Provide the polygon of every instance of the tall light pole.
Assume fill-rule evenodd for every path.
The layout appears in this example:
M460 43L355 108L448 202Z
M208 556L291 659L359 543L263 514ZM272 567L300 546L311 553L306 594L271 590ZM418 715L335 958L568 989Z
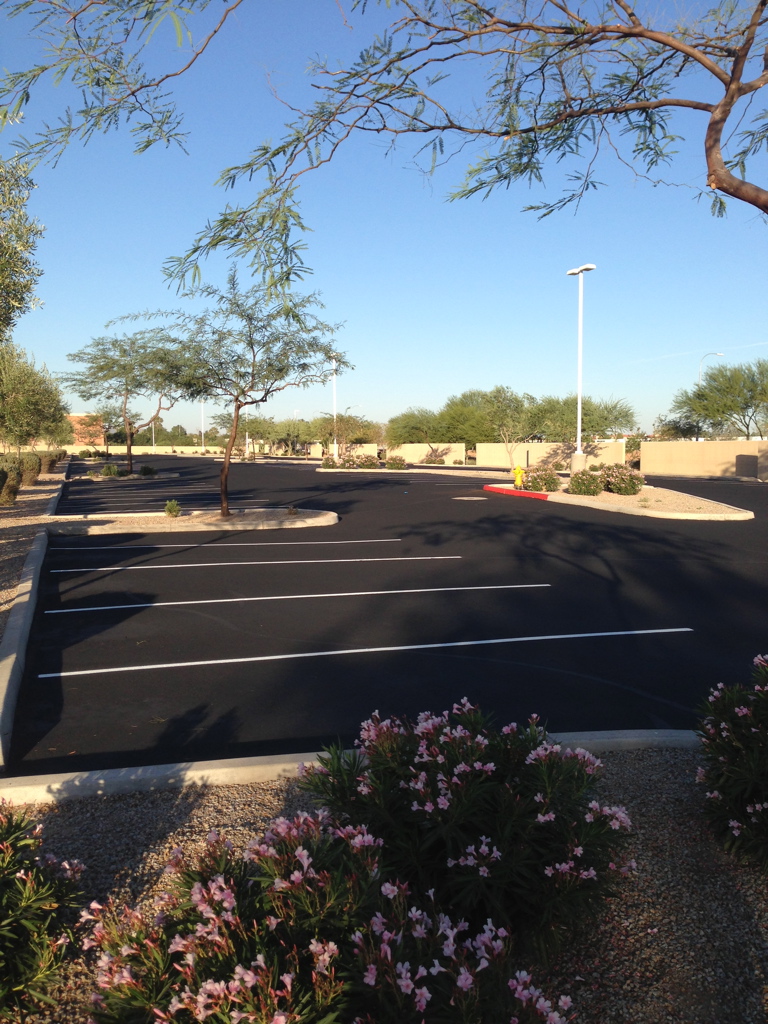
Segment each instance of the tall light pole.
M597 269L594 264L586 264L577 268L567 271L567 276L578 276L579 281L578 302L578 344L577 367L577 415L576 450L572 464L572 472L584 468L585 458L582 451L582 375L583 351L583 273Z
M205 433L204 410L204 400L201 400L201 455L205 450Z
M699 367L698 380L698 384L700 385L702 381L702 368L704 360L709 356L716 356L721 357L725 354L718 352L708 352L701 358Z

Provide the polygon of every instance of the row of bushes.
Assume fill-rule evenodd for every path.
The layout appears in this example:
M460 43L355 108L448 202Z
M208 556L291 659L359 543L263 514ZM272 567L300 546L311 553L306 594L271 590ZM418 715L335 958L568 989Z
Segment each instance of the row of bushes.
M126 477L131 475L127 469L118 468L114 463L107 463L101 470L95 469L88 472L89 478L112 477ZM136 469L134 475L145 476L156 476L156 469L144 463Z
M600 465L592 466L588 469L572 474L568 487L569 493L581 495L597 495L605 491L620 495L637 495L645 484L644 476L624 463L617 463L612 465Z
M325 456L322 461L322 468L327 469L339 468L344 469L382 469L382 462L377 456L370 454L359 456L349 454L336 459L330 455ZM409 465L402 456L392 455L385 459L383 464L386 469L408 469ZM436 456L424 457L420 465L445 465L445 458ZM455 459L453 465L464 465L463 459Z
M92 1015L97 1024L182 1020L308 1024L346 1020L362 1024L477 1024L493 1020L563 1024L572 1018L570 997L547 998L517 965L547 958L597 914L635 866L627 854L630 823L624 808L600 803L593 788L603 772L600 760L583 750L565 750L552 742L534 715L525 726L497 729L465 699L449 712L420 714L415 722L373 714L363 725L353 753L334 746L302 773L301 788L325 810L274 821L266 835L237 856L227 839L211 832L204 853L193 859L176 849L167 869L167 885L152 911L93 904L81 914L82 946L99 957ZM75 933L63 927L61 911L73 906L80 865L40 856L40 827L4 805L0 810L0 1019L44 997L45 984ZM754 688L718 686L708 697L699 726L705 762L697 776L706 786L706 817L729 849L768 870L768 656L756 657Z
M19 490L23 486L31 486L35 484L40 474L51 472L58 461L67 454L62 450L51 451L10 453L0 455L0 506L10 506L15 503Z

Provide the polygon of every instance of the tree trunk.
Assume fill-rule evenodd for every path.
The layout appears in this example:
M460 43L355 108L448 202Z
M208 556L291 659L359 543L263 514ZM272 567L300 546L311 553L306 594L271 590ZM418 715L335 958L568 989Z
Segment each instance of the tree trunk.
M221 504L220 513L222 517L227 517L231 515L228 503L228 478L231 456L235 443L238 431L240 406L237 400L234 405L233 418L232 426L225 450L224 460L222 466L220 477L220 498Z

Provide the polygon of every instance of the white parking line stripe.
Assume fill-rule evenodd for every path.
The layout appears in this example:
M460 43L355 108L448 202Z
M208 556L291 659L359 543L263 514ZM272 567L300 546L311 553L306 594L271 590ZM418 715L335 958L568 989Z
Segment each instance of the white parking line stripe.
M372 653L384 653L517 643L538 641L649 635L670 633L693 632L691 627L674 628L531 636L453 642L321 651L222 659L116 667L112 668L79 670L38 674L39 679L145 671L262 662Z
M463 556L399 556L388 558L311 559L303 560L277 560L211 563L199 563L160 565L113 566L101 567L86 567L48 570L52 573L90 572L97 572L160 569L182 569L208 567L218 567L260 565L336 564L345 563L382 562L428 560L459 560Z
M526 585L497 585L389 590L381 590L362 592L347 592L243 597L220 599L206 599L187 601L168 601L56 609L46 610L44 614L61 614L142 608L153 608L210 604L326 598L433 593L514 589L548 588L551 584L528 584Z
M174 548L182 548L191 549L209 546L217 548L233 546L289 546L336 545L378 543L401 543L401 538L386 538L382 539L314 541L268 542L206 542L198 544L152 544L108 545L100 546L64 545L49 546L49 551L70 550L82 551L101 550L119 550L123 551L137 549Z

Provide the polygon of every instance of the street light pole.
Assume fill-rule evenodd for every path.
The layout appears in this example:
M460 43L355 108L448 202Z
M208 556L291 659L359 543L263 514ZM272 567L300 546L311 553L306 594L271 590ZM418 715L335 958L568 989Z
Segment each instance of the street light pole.
M699 367L698 380L698 384L701 385L702 379L702 368L704 360L709 356L716 356L721 357L725 354L718 352L708 352L701 358Z
M572 472L584 468L585 460L582 449L582 376L583 354L583 277L584 273L596 269L595 264L586 264L577 268L567 271L567 276L578 276L579 281L578 302L578 339L577 362L577 414L576 447L571 468Z

